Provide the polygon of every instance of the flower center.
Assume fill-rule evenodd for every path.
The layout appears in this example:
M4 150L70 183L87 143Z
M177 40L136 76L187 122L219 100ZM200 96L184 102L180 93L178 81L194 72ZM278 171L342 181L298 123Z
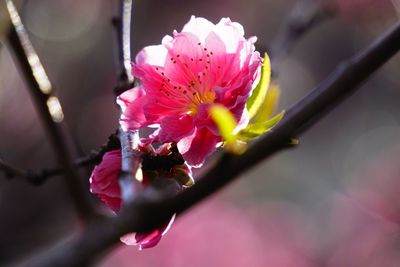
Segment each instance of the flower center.
M216 94L213 89L212 74L212 68L216 72L220 70L221 66L212 66L212 60L213 52L208 50L199 43L198 44L201 48L203 53L201 57L197 58L191 58L177 54L172 54L169 59L177 70L179 70L182 75L188 82L183 85L182 81L178 82L165 76L167 75L158 67L155 69L162 75L162 82L159 91L181 107L179 109L183 112L190 115L196 115L198 111L198 105L213 103L216 97Z
M198 92L194 92L192 95L191 103L190 104L189 110L187 113L187 114L192 115L196 115L198 110L198 106L202 104L209 104L214 102L215 98L215 92L211 90L207 90L204 94L200 95Z

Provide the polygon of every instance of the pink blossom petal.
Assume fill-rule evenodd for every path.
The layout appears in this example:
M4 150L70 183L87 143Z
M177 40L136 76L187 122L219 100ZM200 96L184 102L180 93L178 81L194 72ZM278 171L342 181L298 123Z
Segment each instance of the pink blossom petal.
M197 36L198 37L200 42L204 43L207 37L212 30L214 30L215 26L215 25L206 19L201 17L199 17L191 16L191 18L187 24L183 27L182 32L189 32Z
M139 250L140 250L153 247L157 245L161 239L162 236L160 230L158 229L155 230L149 233L137 233L135 236L137 243L139 246Z
M211 118L209 112L209 108L213 105L211 104L201 104L203 105L199 105L198 108L195 123L197 127L202 128L200 127L205 127L210 130L213 134L217 136L219 135L219 131L218 128L214 122Z
M233 22L228 18L224 18L216 25L205 19L192 16L190 20L183 28L181 32L174 31L173 36L164 36L161 45L147 47L140 52L132 69L133 74L141 80L141 86L145 92L143 103L135 100L132 110L140 109L139 115L132 115L131 127L141 127L156 123L159 127L159 131L145 141L152 142L177 142L179 150L191 164L200 165L208 155L214 151L217 143L222 140L215 125L209 117L207 107L215 103L221 104L231 111L239 123L239 127L244 127L248 121L245 110L245 103L259 76L261 64L260 54L254 48L255 37L245 39L243 27L239 23ZM127 118L126 124L131 119Z
M214 152L217 146L218 142L220 142L220 137L214 135L211 131L206 128L201 128L196 130L196 132L191 136L184 138L177 143L178 149L187 163L192 166L199 167L203 164L205 160L210 154Z
M149 99L147 103L143 107L146 119L152 123L150 124L159 124L161 120L165 117L175 115L175 116L179 116L181 115L179 111L181 111L181 108L172 106L173 105L170 106L164 101L161 102L157 100L157 101Z
M226 46L227 53L235 53L237 50L240 41L244 40L244 30L242 26L238 23L233 22L228 18L222 18L218 24L216 25L215 30L216 34L222 39Z
M121 150L114 150L104 154L103 158L101 163L95 167L91 175L90 180L90 189L92 193L97 194L104 203L110 208L114 211L118 211L120 207L121 202L120 193L120 189L118 183L118 177L121 167Z
M168 55L169 59L165 65L165 73L166 77L182 85L187 86L187 82L192 80L197 77L198 73L202 71L205 67L206 63L206 54L201 43L199 38L195 35L189 32L184 32L180 33L176 33L173 41L169 46L169 51Z
M162 119L160 123L160 127L159 140L162 142L177 142L184 137L192 134L194 130L193 121L192 116L186 114L180 117L174 116L169 116Z
M161 239L168 231L172 225L175 219L175 214L174 214L169 221L156 229L152 231L145 233L129 233L121 237L120 240L127 245L139 245L139 250L140 250L153 247L157 245Z
M143 64L159 66L163 66L166 60L168 51L166 47L163 45L155 45L151 46L148 46L144 48L140 51L136 57L136 63L139 64Z
M120 120L121 127L125 130L135 130L147 125L150 122L146 119L143 108L147 100L147 98L141 87L136 87L125 92L119 96L117 101L121 107L122 113Z

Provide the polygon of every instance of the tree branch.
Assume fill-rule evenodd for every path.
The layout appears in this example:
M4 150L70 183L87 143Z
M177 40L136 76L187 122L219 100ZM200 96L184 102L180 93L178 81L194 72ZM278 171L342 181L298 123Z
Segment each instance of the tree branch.
M25 171L17 168L6 163L0 158L0 169L8 178L12 178L20 176L24 176L26 175Z
M132 0L119 0L119 16L114 18L113 18L112 22L115 28L117 36L117 43L116 47L117 61L116 66L118 67L119 71L118 83L114 90L115 97L120 95L120 94L134 86L134 78L131 72L131 21L132 7Z
M76 208L79 214L82 219L91 217L94 213L91 200L80 183L78 175L74 169L69 150L65 140L66 135L63 131L63 127L62 122L64 117L60 103L57 97L52 94L53 88L39 59L31 43L25 28L15 7L11 0L5 0L11 21L11 28L7 37L9 46L14 53L15 58L25 79L28 84L32 98L35 104L40 117L48 135L58 162L65 171L65 181Z
M22 179L34 185L40 185L47 181L50 178L61 175L65 174L66 170L61 168L55 168L43 169L38 171L30 170L19 169L12 166L6 163L0 159L0 171L3 171L7 178L11 179L16 178ZM97 150L93 150L87 155L83 157L77 159L73 161L73 168L78 169L84 167L92 166L100 163L104 154L109 151L121 148L118 134L111 134L106 144L102 146Z
M122 161L121 170L119 177L119 184L121 191L121 195L123 207L128 203L132 202L140 186L140 182L135 179L137 172L140 171L141 158L138 145L139 145L139 134L138 130L127 130L120 127L119 131L119 135L121 146ZM119 0L119 17L113 20L117 33L118 54L120 74L116 88L114 90L115 96L117 97L126 90L133 88L134 82L134 78L131 72L131 28L132 0ZM125 107L123 103L120 103L120 109L121 115Z
M173 197L162 197L155 199L145 198L145 192L121 212L118 217L103 219L88 226L81 235L67 244L30 262L27 266L38 266L42 267L51 266L82 266L90 262L102 252L116 243L121 235L129 232L150 230L176 212L181 213L231 182L242 173L277 152L288 147L289 140L294 136L301 134L322 117L328 111L347 97L376 70L397 53L400 48L400 21L365 49L340 65L329 77L322 82L309 94L292 107L284 118L275 128L250 147L246 153L240 156L236 156L229 154L224 154L216 164L192 187Z

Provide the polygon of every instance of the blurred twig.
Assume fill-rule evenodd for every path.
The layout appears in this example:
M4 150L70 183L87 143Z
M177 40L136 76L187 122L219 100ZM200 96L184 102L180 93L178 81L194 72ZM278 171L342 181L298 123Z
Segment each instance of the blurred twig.
M119 16L113 18L112 22L115 28L117 35L117 41L116 48L117 60L116 64L119 70L118 83L114 90L116 96L133 87L134 79L131 72L131 21L132 7L133 3L132 0L119 0Z
M273 72L275 75L277 74L276 63L282 58L287 55L298 41L308 32L328 19L333 17L334 13L333 9L329 9L318 0L298 0L285 20L282 28L271 44L271 52Z
M35 172L30 170L24 170L13 166L7 163L0 159L0 170L4 173L7 178L12 179L17 178L21 178L34 185L40 185L50 177L60 175L65 173L65 171L64 170L55 168L56 169L46 169L39 171Z
M0 171L2 171L7 177L12 178L20 176L24 176L26 174L24 170L19 169L6 163L0 158Z
M17 178L25 180L30 183L36 185L40 185L52 177L61 175L66 173L65 169L59 168L53 168L38 170L25 170L16 168L5 162L0 159L0 170L10 179ZM94 150L89 154L83 157L77 159L73 161L73 165L76 170L82 167L92 166L100 163L104 154L109 151L117 149L120 149L120 142L118 138L118 134L112 134L109 138L107 143L102 146L97 150Z
M65 181L76 208L81 218L88 218L95 214L90 197L81 185L79 178L74 168L68 148L62 126L63 116L61 105L57 97L52 94L53 88L39 59L31 43L25 28L15 7L12 0L6 0L7 7L11 20L11 27L7 38L10 49L14 52L15 58L25 79L29 86L30 92L44 126L49 137L58 162L65 171Z
M400 50L400 21L395 26L381 36L369 46L342 64L310 93L292 107L284 118L273 131L265 135L244 154L240 156L236 156L229 154L224 154L216 165L200 178L197 184L174 197L162 198L156 200L142 199L138 198L121 212L117 218L106 218L90 225L74 240L50 253L47 251L35 260L30 262L27 266L38 266L42 267L53 266L82 266L90 262L101 253L117 242L120 236L128 232L149 230L168 218L171 214L183 212L229 183L262 160L287 147L290 139L294 136L301 134L322 117L332 108L354 92L359 85L367 80L371 75L375 71Z

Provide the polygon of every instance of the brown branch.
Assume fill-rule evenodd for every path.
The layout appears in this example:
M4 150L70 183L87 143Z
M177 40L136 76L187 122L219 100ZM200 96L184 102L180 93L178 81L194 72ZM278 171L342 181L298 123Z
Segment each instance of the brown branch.
M28 84L30 93L50 141L58 162L65 171L65 181L76 208L81 218L88 218L95 214L91 200L80 182L77 174L73 167L73 164L66 140L66 135L62 126L63 114L59 100L52 94L53 88L37 55L31 43L25 28L15 7L11 0L6 0L8 10L12 24L7 39L10 48L14 53L15 58L25 79Z
M124 209L118 217L104 219L88 226L81 235L67 244L51 252L46 251L46 255L42 255L27 265L44 267L51 266L82 266L90 262L102 252L114 245L118 240L120 236L128 232L150 230L175 212L182 213L208 196L227 185L244 172L275 153L288 147L288 143L291 137L301 134L331 109L355 91L358 86L369 78L371 74L397 53L400 48L400 21L395 26L385 33L364 50L343 63L326 79L321 83L309 94L301 100L288 111L286 116L273 131L263 137L255 144L250 147L246 153L240 156L235 156L228 154L224 154L216 165L200 178L198 183L192 187L173 197L162 197L162 195L157 199L149 199L143 195Z
M39 171L26 170L15 167L7 163L0 159L0 171L2 171L8 179L13 179L17 178L22 179L33 185L40 185L44 183L49 177L51 177L63 174L66 172L64 170L55 168L56 169L46 169Z
M38 170L40 171L19 169L12 166L6 163L0 159L0 171L3 171L7 178L11 179L16 178L24 180L34 185L40 185L47 181L50 178L61 175L65 174L65 169L59 168L53 168ZM118 134L111 134L106 144L102 146L97 150L93 150L87 155L83 157L77 159L73 161L73 167L76 169L95 165L100 163L104 154L109 151L121 148Z

